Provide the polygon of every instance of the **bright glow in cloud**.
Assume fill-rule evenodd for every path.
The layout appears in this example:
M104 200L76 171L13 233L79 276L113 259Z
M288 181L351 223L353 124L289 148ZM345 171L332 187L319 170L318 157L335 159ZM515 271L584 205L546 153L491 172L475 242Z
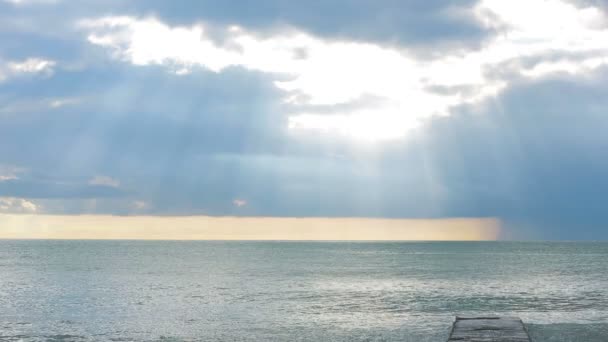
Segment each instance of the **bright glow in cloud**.
M477 20L490 28L497 28L501 32L481 49L456 53L429 60L423 60L400 50L367 43L327 40L294 30L261 37L241 27L233 26L225 30L225 39L220 45L207 34L204 25L188 27L171 27L154 18L108 17L83 21L81 25L90 31L88 42L111 49L116 57L137 65L164 64L179 76L188 73L198 66L217 72L232 66L274 74L289 75L274 83L278 88L287 92L283 101L293 109L288 114L289 129L302 131L311 130L369 140L393 139L403 137L427 118L438 115L449 115L451 107L480 101L495 95L508 86L510 77L543 77L552 73L565 72L575 74L587 72L608 63L608 36L605 13L594 7L578 8L568 3L556 0L503 1L499 0L482 0L471 10ZM363 103L330 113L320 113L310 109L320 105L348 104L366 97L381 99L371 105ZM509 73L494 72L508 68ZM451 91L437 91L433 89L447 89ZM535 62L525 62L526 57Z
M133 216L126 217L94 215L66 216L56 215L0 215L0 238L26 239L31 238L60 239L133 239L162 240L496 240L500 232L500 222L495 219L481 218L432 219L377 219L355 218L279 218L257 217L217 217L197 216L175 217Z

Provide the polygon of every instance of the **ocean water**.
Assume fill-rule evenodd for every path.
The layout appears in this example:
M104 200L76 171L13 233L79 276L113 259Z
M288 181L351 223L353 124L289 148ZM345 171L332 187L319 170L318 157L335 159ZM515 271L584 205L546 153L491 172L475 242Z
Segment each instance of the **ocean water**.
M155 242L133 241L0 241L0 341L437 341L446 341L454 314L487 315L519 315L527 324L534 341L608 341L608 243L432 242L420 243L278 242Z

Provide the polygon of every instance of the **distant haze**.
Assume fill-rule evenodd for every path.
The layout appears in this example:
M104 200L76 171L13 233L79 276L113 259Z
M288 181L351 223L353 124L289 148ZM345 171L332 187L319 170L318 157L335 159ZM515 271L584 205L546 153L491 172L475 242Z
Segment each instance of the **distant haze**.
M425 219L382 219L360 218L277 218L255 217L218 217L196 216L166 217L129 217L92 215L72 216L37 215L0 215L0 238L19 239L132 239L159 240L495 240L499 236L500 226L498 220L485 218Z

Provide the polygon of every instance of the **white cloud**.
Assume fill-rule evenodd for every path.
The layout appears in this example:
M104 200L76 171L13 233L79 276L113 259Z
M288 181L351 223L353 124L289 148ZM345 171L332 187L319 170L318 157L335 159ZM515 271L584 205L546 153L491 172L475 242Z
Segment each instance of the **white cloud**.
M8 69L15 73L38 73L51 71L55 64L54 61L38 58L29 58L23 61L15 62L8 62Z
M88 41L112 50L113 56L137 65L163 64L176 74L189 74L196 65L217 72L233 66L274 74L287 74L274 84L287 93L283 100L294 110L287 113L289 129L296 131L311 130L372 140L401 138L427 118L438 115L449 115L451 107L479 101L495 95L508 86L510 76L487 73L508 64L514 67L513 74L519 77L536 78L559 72L585 73L608 63L608 34L605 14L595 7L579 8L565 2L554 0L505 1L499 0L482 0L472 9L476 19L486 26L500 29L500 33L479 50L463 51L429 60L424 60L397 49L366 43L322 39L294 29L261 37L241 27L234 26L226 28L224 42L220 45L207 35L205 26L201 24L189 27L172 27L154 18L108 17L83 21L80 25L89 31ZM301 109L313 105L331 105L351 102L366 96L382 99L374 104L357 106L328 115ZM436 87L471 89L463 92L438 92L431 90ZM536 58L536 63L509 63L523 58ZM571 57L556 58L560 54Z
M16 167L18 166L8 165L0 165L0 182L19 179L19 175L27 170L23 169L25 168Z
M48 59L38 58L31 57L20 61L10 61L2 62L0 59L0 82L7 80L7 79L24 75L52 75L54 71L54 67L56 66L56 62Z
M28 200L22 198L6 197L0 197L0 212L7 213L34 213L39 210L39 206L32 202Z
M89 182L90 185L99 185L112 187L117 188L120 186L120 182L117 180L107 176L94 176Z
M60 108L72 105L77 104L80 102L80 98L57 98L50 100L48 103L49 107L54 108Z

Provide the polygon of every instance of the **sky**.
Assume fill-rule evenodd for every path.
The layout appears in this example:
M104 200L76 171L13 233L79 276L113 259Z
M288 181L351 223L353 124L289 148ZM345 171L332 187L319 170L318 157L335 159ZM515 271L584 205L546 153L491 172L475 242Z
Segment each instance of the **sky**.
M186 236L192 224L214 231L203 237L222 236L228 221L255 227L237 236L284 236L284 229L300 229L294 236L341 236L343 231L364 229L358 238L433 239L446 227L452 227L448 238L473 238L460 220L468 220L470 227L486 227L480 238L564 240L608 240L606 198L608 187L608 2L601 0L452 1L374 0L282 0L236 1L0 0L0 237L67 236L60 229L97 231L86 236L105 236L128 225L145 237L146 227L167 225L167 236L179 229ZM382 233L386 222L407 227L411 235ZM277 227L271 234L263 229Z

